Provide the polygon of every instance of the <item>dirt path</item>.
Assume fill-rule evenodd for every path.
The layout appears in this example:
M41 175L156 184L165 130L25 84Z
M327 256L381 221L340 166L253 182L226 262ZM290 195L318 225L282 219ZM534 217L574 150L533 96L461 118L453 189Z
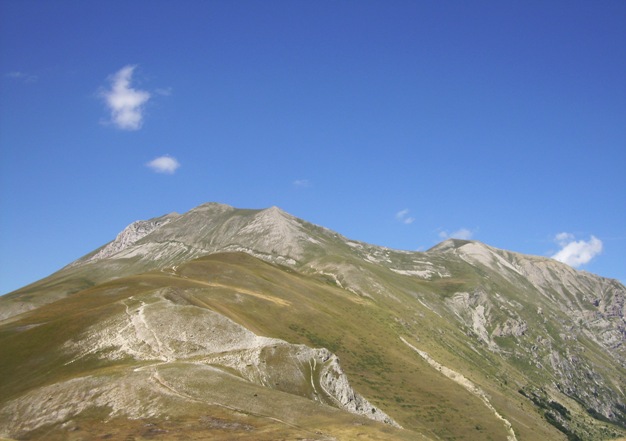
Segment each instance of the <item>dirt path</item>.
M483 402L494 414L497 418L504 422L508 432L507 441L517 441L514 431L510 422L497 412L497 411L490 402L485 392L465 377L459 373L442 365L430 357L429 354L416 348L408 342L403 337L399 337L403 342L417 353L434 368L453 381L460 385L472 394L480 398Z

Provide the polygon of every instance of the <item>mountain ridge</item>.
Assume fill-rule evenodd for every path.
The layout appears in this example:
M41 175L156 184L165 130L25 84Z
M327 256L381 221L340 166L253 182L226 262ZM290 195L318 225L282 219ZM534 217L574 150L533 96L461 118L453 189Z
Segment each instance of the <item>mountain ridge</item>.
M0 343L12 348L20 340L28 347L37 347L33 340L47 325L60 343L44 350L67 363L50 368L65 378L76 368L81 373L72 384L92 384L92 366L120 373L111 378L118 389L136 380L140 391L160 406L161 411L131 410L114 403L120 395L100 388L102 399L94 399L100 412L111 404L108 418L160 418L168 407L163 384L169 384L181 401L189 400L187 386L175 375L200 369L209 377L234 386L240 382L264 388L262 396L285 393L326 406L377 416L404 428L388 439L421 436L432 439L466 439L543 437L577 439L606 439L626 433L626 348L626 288L619 282L574 269L551 259L498 249L477 241L447 240L424 252L402 251L351 240L338 233L297 218L276 207L252 210L208 202L182 214L173 213L128 225L114 240L37 282L0 298ZM20 351L24 358L0 363L0 373L5 375L0 391L9 391L13 401L0 401L0 435L33 434L46 425L63 434L63 424L82 419L92 408L77 407L64 419L35 423L53 410L34 403L50 391L10 380L42 355ZM249 333L281 343L253 350L235 343ZM90 310L103 312L89 320L76 319L75 331L61 330L62 310L83 318ZM21 414L26 426L8 422L6 416L26 407L34 410ZM331 355L323 362L302 356L323 349ZM311 423L311 412L295 417L299 428ZM341 432L343 417L326 415L338 424L333 436ZM323 370L336 356L342 367ZM61 384L47 373L41 380L46 384ZM202 331L192 323L203 323L217 333ZM416 383L413 370L430 383ZM454 414L458 429L445 423ZM283 419L285 410L277 410L272 418ZM258 415L258 410L246 407L247 415ZM215 399L225 404L230 398L221 395ZM54 408L57 413L64 403L58 401ZM255 422L258 431L266 420ZM158 380L167 372L169 380ZM371 437L378 429L368 428Z

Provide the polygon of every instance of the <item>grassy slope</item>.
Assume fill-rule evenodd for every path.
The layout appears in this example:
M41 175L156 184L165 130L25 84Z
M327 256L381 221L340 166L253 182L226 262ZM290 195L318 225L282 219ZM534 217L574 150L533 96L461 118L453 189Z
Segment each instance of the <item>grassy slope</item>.
M396 431L340 412L321 411L319 405L275 390L250 385L264 400L263 406L280 401L288 405L295 399L301 409L291 426L271 420L249 409L243 413L219 407L205 405L169 420L141 421L123 420L101 423L102 415L84 415L75 422L74 435L110 434L115 438L126 436L170 436L184 432L191 440L210 429L216 437L263 439L307 437L324 427L324 433L343 439L355 438L359 431L373 439L412 439L417 431L434 439L493 440L506 439L505 427L479 399L435 370L400 340L401 335L444 365L461 372L488 393L492 403L513 425L518 439L564 439L563 435L550 426L517 390L526 373L524 369L467 346L467 337L454 322L445 319L416 301L416 296L434 304L436 300L475 284L475 277L459 268L456 277L415 285L396 278L385 285L387 292L374 300L356 295L321 277L304 276L289 269L268 264L245 254L218 254L195 260L178 268L175 273L155 272L116 280L92 287L23 315L0 328L0 405L30 390L80 375L132 367L135 362L129 359L115 362L89 358L70 364L71 356L58 348L77 336L91 324L124 309L121 301L131 296L138 298L164 286L172 288L186 301L221 313L258 334L316 347L325 347L336 353L354 388L413 433ZM62 439L64 432L57 426L32 434L35 439ZM388 275L374 266L369 269L385 281Z
M70 422L71 434L58 425L46 426L26 436L36 439L90 438L97 434L109 435L114 437L158 435L165 438L184 433L185 439L204 439L208 436L219 438L253 439L310 438L324 439L328 436L362 437L366 439L414 439L416 434L397 430L347 413L320 406L312 401L271 389L239 381L230 385L228 376L217 381L223 394L216 396L215 384L203 385L201 379L209 379L210 375L197 375L196 365L172 365L162 369L161 374L175 381L193 378L201 378L192 385L178 384L196 393L206 389L217 402L228 407L209 405L172 407L173 420L156 419L140 422L116 418L114 424L101 421L107 414L106 410L84 412ZM214 288L202 283L160 273L154 273L115 280L83 291L30 312L0 328L0 404L4 404L26 393L74 378L88 376L109 376L112 381L130 368L141 364L130 359L113 362L90 357L71 363L72 354L60 349L64 343L77 337L91 325L123 310L121 301L131 296L139 298L167 285L202 307L207 307L215 296L223 300L241 296L226 286ZM217 301L215 310L229 311L233 318L237 318L236 310L224 302ZM264 290L253 286L263 304L268 301ZM253 395L258 403L251 409L249 401ZM202 293L212 293L204 300ZM6 414L1 417L7 419L12 418Z
M236 320L259 333L314 346L324 346L337 353L354 386L404 426L423 430L432 436L440 436L445 439L505 439L504 427L478 399L434 370L400 341L399 336L415 336L421 339L421 346L434 356L438 355L442 335L458 332L452 324L419 307L413 298L400 292L393 293L396 299L372 301L320 281L315 283L295 273L286 278L284 273L271 266L240 255L232 255L225 261L224 256L212 256L198 260L182 268L179 274L197 279L210 278L238 286L261 286L274 295L292 302L291 308L273 308L269 303L250 298L244 309L238 302L232 302L225 308L226 299L210 298L218 293L203 292L206 302L220 308ZM529 424L535 430L544 430L536 421ZM527 422L526 412L520 412L519 419ZM238 266L238 271L231 271L234 264ZM548 427L544 433L552 433ZM230 279L229 273L237 275Z

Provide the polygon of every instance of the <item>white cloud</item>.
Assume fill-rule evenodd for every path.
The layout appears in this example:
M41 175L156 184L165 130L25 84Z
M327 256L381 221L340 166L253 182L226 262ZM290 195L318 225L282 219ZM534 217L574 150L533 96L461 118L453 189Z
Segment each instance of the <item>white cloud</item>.
M130 85L135 66L128 65L119 70L118 72L111 76L111 89L101 93L107 106L111 112L111 121L119 128L125 130L137 130L142 127L143 119L144 105L150 98L150 92L134 89Z
M298 179L294 181L293 180L293 185L297 187L306 188L310 187L312 186L311 182L307 179Z
M455 239L470 240L473 236L475 232L465 228L461 228L455 231L451 232L443 230L439 232L439 236L442 240L451 239Z
M416 218L409 216L409 209L404 209L398 212L397 212L395 216L397 220L405 224L410 224L414 222Z
M602 252L603 244L601 240L592 235L588 241L581 240L576 241L573 234L563 232L555 235L555 241L561 248L558 252L551 256L554 259L576 268L587 263Z
M146 164L150 168L157 173L172 174L180 167L180 163L174 158L168 155L164 155L156 158Z
M5 74L5 77L16 80L25 82L26 83L31 83L37 81L38 77L35 75L30 74L18 71L13 71Z
M173 92L171 87L167 87L169 88L159 88L155 90L155 93L159 94L157 95L167 96L171 96Z
M554 241L562 247L566 246L568 243L573 241L575 237L573 234L565 232L561 232L563 233L558 233L555 237Z

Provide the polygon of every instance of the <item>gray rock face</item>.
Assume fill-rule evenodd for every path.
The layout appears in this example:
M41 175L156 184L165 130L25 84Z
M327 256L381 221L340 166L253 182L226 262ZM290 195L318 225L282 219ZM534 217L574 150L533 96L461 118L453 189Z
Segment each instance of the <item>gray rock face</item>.
M575 269L551 259L524 255L497 249L475 242L458 242L443 243L431 251L453 259L457 257L483 270L489 270L489 278L501 278L496 290L481 287L472 293L460 292L445 301L460 322L471 331L469 335L484 344L490 351L501 353L503 357L529 361L532 370L548 379L545 386L561 392L610 420L624 419L624 379L611 380L607 368L614 366L626 367L626 317L624 307L626 288L618 282ZM601 347L602 361L588 355L589 340Z
M84 261L86 262L92 262L111 257L133 245L140 240L160 227L165 225L178 215L172 214L157 219L144 221L135 221L118 234L115 240L108 244L95 254Z

